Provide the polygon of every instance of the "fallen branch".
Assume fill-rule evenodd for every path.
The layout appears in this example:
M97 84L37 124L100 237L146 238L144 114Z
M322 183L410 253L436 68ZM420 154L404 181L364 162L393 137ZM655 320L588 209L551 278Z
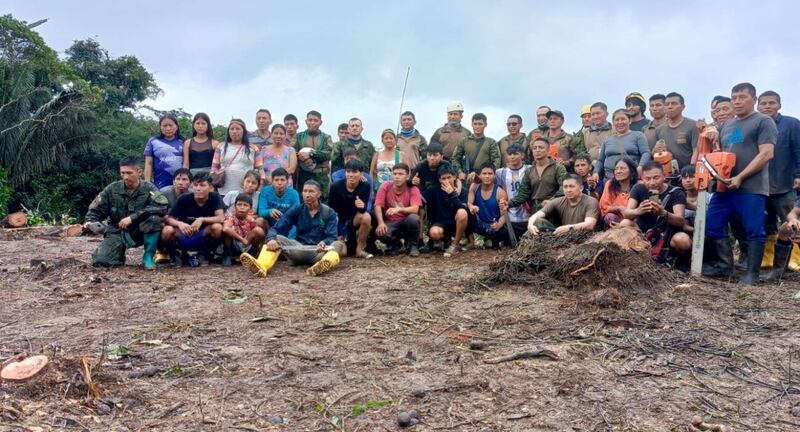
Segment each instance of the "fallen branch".
M703 422L703 418L697 415L692 418L691 422L693 427L701 431L720 432L726 432L727 430L724 425L718 424L712 424Z
M607 250L604 248L600 248L597 252L592 259L590 263L570 273L569 276L574 277L585 271L589 270L595 266L596 261L601 254Z
M536 350L519 352L504 356L491 359L484 360L484 363L491 364L496 364L504 362L513 361L523 359L542 357L546 357L552 360L558 360L558 356L552 351L547 349L538 349Z

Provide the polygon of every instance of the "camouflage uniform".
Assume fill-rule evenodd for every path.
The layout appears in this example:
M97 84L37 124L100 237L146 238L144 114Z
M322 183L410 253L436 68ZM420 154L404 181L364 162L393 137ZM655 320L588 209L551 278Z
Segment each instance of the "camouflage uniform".
M334 172L344 168L344 161L343 154L348 149L356 149L359 155L359 158L364 165L368 167L370 165L376 150L374 146L370 141L363 139L357 147L351 142L346 139L345 140L336 142L332 145L331 158L331 171Z
M477 171L481 165L487 162L491 162L496 169L500 167L501 159L499 148L495 140L486 136L479 138L471 134L467 138L461 141L457 146L453 155L452 166L459 172L463 172L466 174ZM469 167L466 166L465 157L469 162Z
M440 143L443 147L443 156L449 160L453 157L455 150L459 143L468 137L470 133L466 128L459 124L458 127L453 128L450 124L446 124L435 131L431 138L431 144L436 143Z
M307 130L297 134L294 146L298 152L303 148L308 147L315 150L310 158L316 163L316 167L311 171L307 171L298 166L298 178L296 190L301 193L305 182L312 179L320 183L322 196L319 201L327 201L327 197L330 183L330 170L329 165L333 143L331 136L320 131L319 135L310 135Z
M575 158L580 154L586 153L586 149L583 145L583 143L575 139L572 135L568 134L562 130L558 136L554 137L550 137L549 133L544 133L544 138L547 139L550 145L550 153L551 157L557 155L561 160L565 161L565 166L568 171L572 171Z
M99 266L120 266L125 264L125 249L142 246L146 234L159 233L163 226L163 217L168 213L168 200L151 182L140 181L138 188L129 191L125 187L124 182L120 180L110 184L93 200L89 207L86 218L86 222L107 222L107 228L102 242L94 252L92 256L92 264ZM127 230L118 229L118 223L126 217L130 217L133 221Z
M567 174L565 167L548 158L549 162L540 176L535 164L530 167L526 172L520 183L519 189L515 197L508 202L508 207L511 208L528 203L530 206L530 213L532 214L539 210L543 201L558 197L563 196L563 190L562 183Z
M505 136L498 142L498 146L500 153L501 163L499 168L507 166L507 149L513 144L519 144L524 150L524 163L530 163L530 159L531 157L529 149L529 138L523 133L521 133L519 139L512 141L510 135Z

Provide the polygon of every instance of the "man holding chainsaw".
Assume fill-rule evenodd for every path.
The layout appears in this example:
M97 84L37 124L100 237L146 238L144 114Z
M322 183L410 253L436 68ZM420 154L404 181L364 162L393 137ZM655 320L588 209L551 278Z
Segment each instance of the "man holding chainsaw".
M735 117L722 124L718 133L712 132L712 139L719 138L721 150L735 154L735 163L729 179L721 178L727 189L721 192L714 192L709 203L706 218L706 241L702 273L706 276L717 277L729 277L733 271L733 259L731 243L728 234L728 225L732 216L737 214L745 230L748 253L746 264L746 273L741 282L745 284L755 284L758 280L765 242L764 216L766 200L770 190L768 165L773 156L774 147L778 137L778 130L774 120L768 116L755 111L756 99L756 89L751 83L741 83L733 87L731 96Z

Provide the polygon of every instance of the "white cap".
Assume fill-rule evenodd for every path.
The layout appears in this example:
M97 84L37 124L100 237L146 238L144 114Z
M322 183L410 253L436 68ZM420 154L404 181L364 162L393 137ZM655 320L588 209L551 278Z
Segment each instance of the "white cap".
M450 103L447 106L447 112L461 111L462 113L464 110L463 102L455 101Z

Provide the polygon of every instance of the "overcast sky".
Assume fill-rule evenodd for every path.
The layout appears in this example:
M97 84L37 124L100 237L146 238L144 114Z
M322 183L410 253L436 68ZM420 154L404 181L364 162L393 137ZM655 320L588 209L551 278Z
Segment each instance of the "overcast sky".
M354 116L363 118L366 137L378 145L380 130L396 127L406 67L411 68L404 108L416 112L419 130L428 137L446 121L445 105L452 100L464 101L466 125L471 114L482 111L489 117L488 135L498 139L505 135L505 118L514 112L523 115L526 131L535 126L535 108L544 104L565 112L567 130L579 127L579 112L582 105L604 100L611 110L622 107L624 96L633 90L648 95L678 90L686 99L688 117L709 117L708 104L715 94L729 95L732 84L750 80L760 92L771 88L783 95L783 114L800 116L800 61L798 57L800 4L792 1L617 2L585 1L553 2L529 1L338 1L334 2L280 1L70 1L4 0L5 13L29 22L48 17L48 23L36 28L50 46L62 53L75 40L93 37L114 56L135 55L154 74L164 94L150 103L160 109L182 108L188 112L207 111L214 123L226 123L232 117L242 117L252 129L257 108L268 107L277 123L289 112L302 119L309 109L322 111L325 131L334 135L338 124Z

